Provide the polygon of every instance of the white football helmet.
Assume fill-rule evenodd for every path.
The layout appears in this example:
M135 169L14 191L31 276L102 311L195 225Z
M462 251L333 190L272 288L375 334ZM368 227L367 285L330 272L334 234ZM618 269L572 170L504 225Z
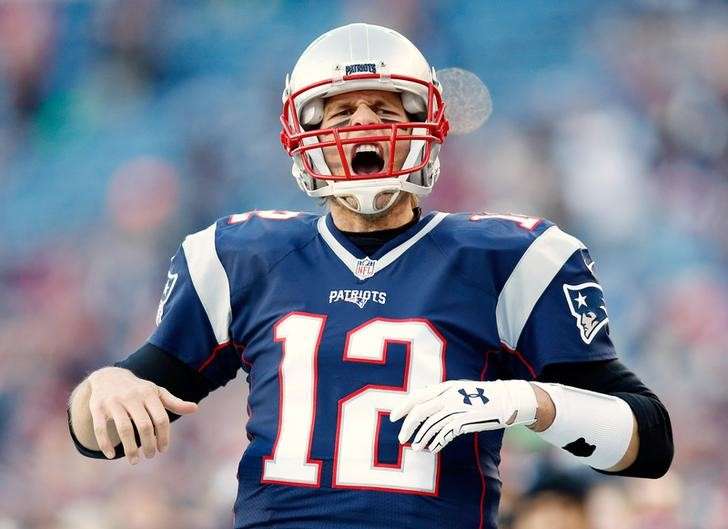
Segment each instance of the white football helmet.
M388 28L361 23L356 23L334 29L320 36L307 47L286 79L283 101L281 140L284 148L293 159L292 173L302 190L312 197L334 196L347 208L362 214L380 213L393 205L401 191L423 196L430 193L439 175L438 151L447 134L449 125L445 117L442 92L434 71L416 47L402 35ZM337 127L322 129L324 99L335 95L358 90L381 90L400 93L403 106L409 117L408 121ZM388 160L379 159L379 171L357 174L346 159L343 145L377 144L384 141L390 144ZM341 159L343 174L333 174L324 159L323 147L336 147ZM398 142L409 142L409 151L401 168L395 168L394 152ZM390 200L382 207L376 208L376 198L383 193L392 193ZM349 137L351 132L370 131L370 135ZM354 197L356 206L350 204L344 197Z

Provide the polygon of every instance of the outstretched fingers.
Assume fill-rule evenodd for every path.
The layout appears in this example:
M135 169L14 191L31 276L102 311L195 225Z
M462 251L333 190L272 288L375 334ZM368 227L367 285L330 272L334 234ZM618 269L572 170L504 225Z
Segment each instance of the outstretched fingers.
M144 401L144 405L153 423L156 436L156 445L157 449L160 453L166 451L169 445L170 437L170 427L169 416L162 403L159 397L155 395L148 398Z
M196 412L199 406L194 402L186 401L175 396L165 388L159 386L159 395L161 402L166 409L178 415L185 415Z
M157 442L155 436L155 430L151 419L144 404L140 401L128 402L125 407L135 426L138 433L142 451L144 455L147 459L151 458L155 455Z
M113 459L115 455L115 449L109 435L108 426L109 417L102 407L92 400L89 405L93 424L94 434L99 448L108 459Z
M107 408L111 416L124 449L124 453L131 464L137 464L139 460L138 447L136 441L132 422L125 408L118 402L108 404Z

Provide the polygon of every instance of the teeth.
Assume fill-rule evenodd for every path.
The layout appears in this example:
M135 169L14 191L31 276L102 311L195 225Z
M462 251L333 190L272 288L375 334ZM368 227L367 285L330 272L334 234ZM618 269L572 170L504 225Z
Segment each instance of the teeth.
M379 152L379 150L376 145L368 144L360 144L362 145L357 145L354 150L354 154L361 152Z

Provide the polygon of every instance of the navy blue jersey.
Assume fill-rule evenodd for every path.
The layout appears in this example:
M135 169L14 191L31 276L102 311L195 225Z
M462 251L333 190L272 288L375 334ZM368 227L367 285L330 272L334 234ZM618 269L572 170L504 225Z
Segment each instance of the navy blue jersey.
M241 366L249 375L249 444L239 464L235 528L320 529L402 528L494 528L500 492L498 468L502 431L458 436L441 453L417 452L396 442L399 426L388 421L389 411L416 388L450 379L534 378L549 363L615 359L602 291L591 270L592 263L582 243L547 221L518 216L430 213L368 257L335 228L331 217L289 212L251 212L222 219L205 230L187 237L172 262L151 343L173 354L219 386L234 378Z

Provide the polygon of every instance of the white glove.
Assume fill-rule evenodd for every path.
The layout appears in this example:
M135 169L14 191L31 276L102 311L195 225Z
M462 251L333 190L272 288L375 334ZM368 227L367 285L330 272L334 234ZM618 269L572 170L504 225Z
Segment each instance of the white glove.
M529 382L523 380L492 381L453 380L419 389L407 398L401 406L392 410L389 421L394 422L407 415L398 436L400 443L405 444L417 429L411 446L416 452L425 448L436 454L453 439L460 434L505 428L521 424L531 424L536 420L537 402L535 393Z

